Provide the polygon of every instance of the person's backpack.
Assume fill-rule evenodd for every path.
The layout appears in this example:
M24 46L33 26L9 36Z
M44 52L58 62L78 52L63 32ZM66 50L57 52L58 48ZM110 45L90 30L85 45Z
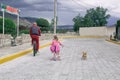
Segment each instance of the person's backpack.
M32 30L32 34L37 35L39 35L38 28L39 27L32 27L31 30Z

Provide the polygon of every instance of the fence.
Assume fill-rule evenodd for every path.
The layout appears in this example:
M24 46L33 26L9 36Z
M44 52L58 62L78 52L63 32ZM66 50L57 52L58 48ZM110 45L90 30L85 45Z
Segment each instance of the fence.
M22 34L22 35L18 37L14 40L13 39L11 36L12 35L4 35L4 37L1 33L0 35L0 47L2 47L9 46L13 44L13 41L15 41L15 44L13 45L21 45L22 44L31 42L31 38L29 34ZM40 36L40 40L50 40L51 39L52 41L53 37L54 34L50 33L45 33L47 34L42 34L42 36ZM65 34L58 34L57 33L58 37L65 36L67 36L70 35L68 36L75 35L77 34L73 32L74 33L69 32Z

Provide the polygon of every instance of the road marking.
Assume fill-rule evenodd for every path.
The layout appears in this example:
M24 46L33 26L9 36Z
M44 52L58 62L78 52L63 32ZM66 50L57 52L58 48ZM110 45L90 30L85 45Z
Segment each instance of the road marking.
M32 52L32 48L26 50L16 53L15 53L11 55L5 56L1 58L0 59L0 64L2 64L6 62L10 61L19 57ZM43 48L50 45L50 42L49 42L45 44L41 46L40 47L41 50Z

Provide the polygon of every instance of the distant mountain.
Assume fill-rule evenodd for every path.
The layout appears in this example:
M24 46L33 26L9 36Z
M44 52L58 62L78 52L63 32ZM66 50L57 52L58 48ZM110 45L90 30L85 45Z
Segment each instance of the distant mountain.
M119 20L120 18L118 17L111 16L108 20L107 26L112 27L110 26L115 26L117 24L117 20Z
M39 18L31 17L22 17L22 19L26 19L28 21L32 23L37 21L36 20Z
M30 23L37 22L35 21L39 18L31 17L21 17L20 15L20 25L29 26L32 24ZM16 24L17 20L17 15L6 13L5 14L5 18L8 18L13 19L13 20ZM0 10L0 16L3 16L3 14Z
M58 24L57 29L67 29L72 30L73 29L73 25L59 25Z
M17 19L16 18L18 17L16 15L7 13L5 11L5 18ZM0 16L3 16L3 14L0 10Z
M20 17L20 24L23 25L29 26L32 25L30 24L34 22L39 18L32 17ZM113 26L117 23L117 19L118 21L120 18L118 17L111 16L107 21L108 21L107 26ZM17 16L12 14L6 13L5 14L5 18L10 18L14 20L15 23L17 20ZM73 25L68 25L70 24L66 25L61 25L56 28L61 29L68 29L66 28L70 29L73 29ZM2 12L0 10L0 16L2 16Z
M17 25L17 15L11 14L5 12L5 18L9 18L12 19ZM31 22L30 22L26 19L22 17L20 17L20 25L26 26L30 26L31 24ZM0 10L0 16L3 16L3 14Z

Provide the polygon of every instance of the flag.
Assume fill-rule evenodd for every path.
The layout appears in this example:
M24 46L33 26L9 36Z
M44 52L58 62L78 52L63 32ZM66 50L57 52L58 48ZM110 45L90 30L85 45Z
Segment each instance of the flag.
M2 12L3 10L3 8L6 12L14 14L19 14L19 10L17 8L13 8L13 7L7 5L1 4Z

